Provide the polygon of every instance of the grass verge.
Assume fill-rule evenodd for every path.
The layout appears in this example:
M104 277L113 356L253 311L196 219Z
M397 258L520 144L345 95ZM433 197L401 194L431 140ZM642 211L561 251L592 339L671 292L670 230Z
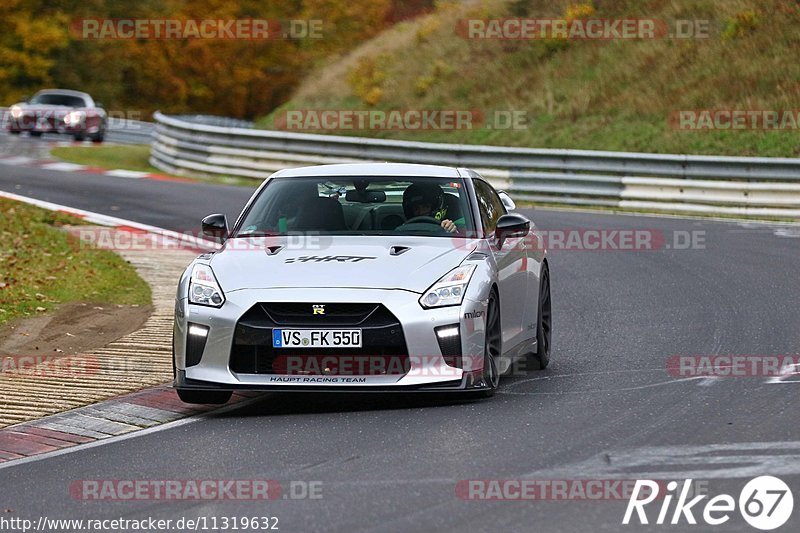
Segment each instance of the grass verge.
M61 303L85 301L103 303L148 305L151 301L150 288L129 263L113 252L82 246L77 238L59 229L63 225L85 225L80 219L68 215L49 211L18 202L0 198L0 324L22 317L46 311Z
M153 173L161 173L163 172L149 164L150 147L146 145L127 145L121 146L107 145L105 146L68 146L56 147L51 150L51 155L68 162L95 167L111 169L120 169Z

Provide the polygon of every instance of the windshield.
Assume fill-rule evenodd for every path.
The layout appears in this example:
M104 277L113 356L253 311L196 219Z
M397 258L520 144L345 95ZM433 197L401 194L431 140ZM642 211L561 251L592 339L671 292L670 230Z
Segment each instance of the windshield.
M85 107L86 103L83 98L77 96L48 93L42 93L34 96L30 101L31 104L50 105L72 107Z
M270 182L261 192L246 214L239 230L233 237L268 235L286 235L300 233L315 233L323 235L366 235L463 236L474 234L474 225L463 180L448 178L337 178L333 180L324 177L314 178L277 178Z

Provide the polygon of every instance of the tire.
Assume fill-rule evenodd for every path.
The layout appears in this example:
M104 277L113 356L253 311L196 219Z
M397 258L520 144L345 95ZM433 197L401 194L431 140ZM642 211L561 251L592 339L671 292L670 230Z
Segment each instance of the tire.
M535 369L540 370L546 369L550 362L552 334L552 313L550 283L549 268L547 263L543 263L540 279L538 305L537 330L537 352L533 360Z
M497 366L496 360L502 353L502 326L500 318L500 308L497 294L493 289L489 297L489 302L487 308L486 331L484 349L484 373L482 379L488 387L480 391L480 395L485 398L493 397L499 385L500 377Z
M73 137L76 142L80 142L84 141L85 137L81 134L77 134L73 136Z
M91 142L96 143L102 143L104 140L105 131L101 130L95 134L90 135L90 138Z
M20 130L9 130L9 134L10 133L14 135L18 135L22 133L21 132Z
M198 390L182 389L178 388L177 391L178 396L183 402L193 404L212 404L217 405L226 403L232 397L232 391L210 391Z
M31 131L29 132L31 137L41 137L43 133L44 132L36 131Z

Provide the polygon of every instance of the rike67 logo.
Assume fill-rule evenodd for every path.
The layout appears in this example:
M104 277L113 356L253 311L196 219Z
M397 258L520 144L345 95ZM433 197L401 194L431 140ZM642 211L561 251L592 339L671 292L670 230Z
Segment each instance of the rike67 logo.
M637 524L674 525L682 524L697 525L699 516L706 525L719 526L727 523L737 509L745 521L751 526L760 530L773 530L785 524L791 516L793 509L793 495L787 484L780 479L770 476L762 476L750 480L741 491L737 500L731 495L721 494L702 502L709 496L704 494L692 497L692 479L686 479L680 489L678 482L674 481L667 484L665 493L660 493L661 484L650 480L637 480L623 519L622 525ZM652 512L649 517L645 507L656 501L660 502L660 508L654 522ZM673 509L672 500L677 500ZM656 503L651 511L659 507Z

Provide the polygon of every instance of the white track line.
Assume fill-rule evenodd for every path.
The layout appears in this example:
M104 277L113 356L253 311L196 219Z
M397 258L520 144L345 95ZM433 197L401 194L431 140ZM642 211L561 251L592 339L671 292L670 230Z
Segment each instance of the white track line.
M10 157L4 157L0 158L0 164L9 165L26 165L36 160L32 158L24 156L12 156Z
M132 178L136 179L149 177L150 173L146 172L118 169L114 170L109 170L104 173L105 175L124 178Z
M64 171L73 172L83 170L87 168L85 165L82 165L65 162L54 162L40 165L40 168L48 170Z
M707 379L705 376L695 376L693 377L683 378L637 386L619 388L601 389L593 389L574 391L559 392L511 391L507 387L497 390L498 394L518 395L522 396L529 395L543 395L550 396L573 395L591 394L615 392L627 392L647 389L657 387ZM541 378L533 378L530 380L524 380L511 385L517 385L531 381L536 380Z

